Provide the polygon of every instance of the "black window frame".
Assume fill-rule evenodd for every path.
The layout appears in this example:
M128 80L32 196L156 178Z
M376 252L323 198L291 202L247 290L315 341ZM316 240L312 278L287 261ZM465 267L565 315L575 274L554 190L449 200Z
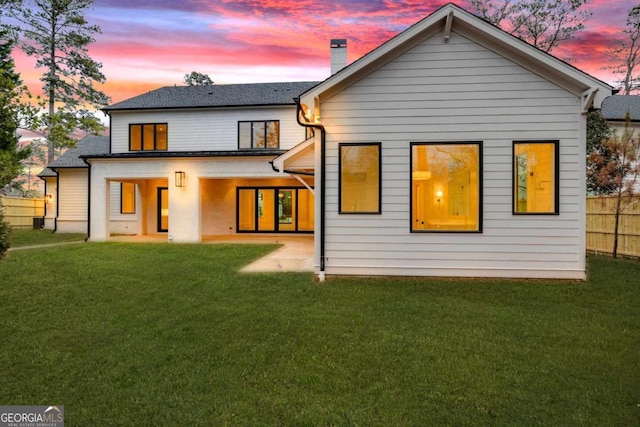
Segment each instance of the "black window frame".
M286 186L238 186L236 189L236 233L258 233L267 234L271 233L302 234L313 234L315 230L299 230L299 193L302 189L308 191L314 196L312 191L308 187ZM260 230L259 225L258 196L259 190L263 190L273 191L277 199L277 193L281 190L291 190L296 191L296 197L295 214L296 220L294 230L280 230L278 221L274 221L274 230ZM256 208L254 214L254 230L240 230L240 192L243 190L252 190ZM278 210L278 204L276 202L273 209ZM276 210L274 211L274 218L278 218Z
M126 215L135 214L136 212L136 184L132 183L127 183L121 182L120 185L120 214ZM125 212L123 206L123 194L124 196L123 188L124 184L131 184L134 186L133 197L133 211L131 212Z
M560 140L545 139L543 140L516 140L512 141L512 179L511 188L512 192L511 197L512 211L512 215L517 216L531 216L550 215L555 216L560 215ZM554 208L552 212L516 212L516 188L517 184L516 145L518 144L552 144L554 147L554 182Z
M169 142L168 127L168 122L161 122L155 123L129 123L129 151L136 151L136 152L143 151L168 151ZM144 149L144 127L154 125L154 134L153 149L149 150ZM157 133L158 135L157 126L165 126L166 130L166 148L160 149L157 148ZM135 126L140 126L140 133L141 137L140 142L140 150L134 150L132 147L132 128Z
M238 150L259 150L280 149L280 120L245 120L241 121L238 121L237 130L237 146ZM255 123L260 123L264 124L264 137L265 147L255 147L254 142L254 134L253 127ZM241 125L245 123L249 123L251 125L250 134L251 141L250 142L250 147L241 147L240 134ZM277 124L276 128L277 142L278 143L277 147L267 147L267 138L268 128L267 123L275 123Z
M423 234L427 233L444 234L449 234L453 233L460 234L483 234L483 201L484 197L483 188L483 182L484 178L483 173L483 141L438 141L424 142L416 141L410 142L409 151L409 177L410 189L409 196L410 200L409 213L409 229L410 233ZM419 145L478 145L478 230L418 230L414 229L413 224L414 219L413 214L414 187L413 182L413 147Z
M339 143L338 146L338 213L348 215L378 215L382 213L382 151L381 142L350 142L348 143ZM356 146L376 146L378 149L378 206L377 211L344 211L342 205L342 147L353 147Z

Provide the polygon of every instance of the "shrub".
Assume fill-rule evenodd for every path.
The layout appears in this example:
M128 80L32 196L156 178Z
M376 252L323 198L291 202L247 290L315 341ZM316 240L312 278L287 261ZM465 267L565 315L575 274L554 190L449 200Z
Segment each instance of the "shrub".
M1 208L0 210L0 260L2 260L10 246L9 239L10 228L9 224L4 221L4 217Z

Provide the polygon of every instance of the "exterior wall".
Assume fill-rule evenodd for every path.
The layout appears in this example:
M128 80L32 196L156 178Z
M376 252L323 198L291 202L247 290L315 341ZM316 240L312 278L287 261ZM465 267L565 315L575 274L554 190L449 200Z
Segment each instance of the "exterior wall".
M580 98L456 32L452 32L449 43L444 43L441 33L424 41L321 104L321 120L327 130L325 270L327 275L338 274L559 278L581 279L585 278L584 195L585 145L584 140L585 118L580 113ZM455 142L482 141L483 193L482 233L411 233L410 228L410 142ZM512 141L517 140L560 140L560 215L512 215ZM382 213L378 215L338 215L338 144L342 142L381 142L382 168Z
M88 188L88 169L84 168L77 169L58 169L58 215L56 221L56 232L61 233L87 233L88 204L87 196Z
M46 181L45 189L46 187L45 202L45 210L44 229L53 230L55 227L55 222L57 206L57 178L53 177L47 177L43 179Z
M230 208L230 197L235 198L235 187L231 188L228 184L217 185L223 178L248 184L273 182L277 185L282 182L292 186L303 186L293 179L283 179L282 175L276 174L268 163L273 157L231 157L225 158L132 159L122 160L94 159L92 163L91 198L91 241L107 241L112 230L107 226L113 220L112 212L120 206L113 207L114 200L110 188L111 182L120 181L137 182L140 193L140 234L166 234L169 241L178 242L200 242L203 234L229 233L228 227L233 226L235 231L235 200ZM169 229L167 233L157 233L157 187L167 187L169 203ZM175 187L174 171L184 171L186 175L186 186L182 188ZM218 226L204 225L209 224L209 220L219 218L224 213L225 221L220 221ZM217 212L214 204L221 201L223 205L221 212Z
M236 187L304 187L299 181L293 178L287 178L275 177L268 179L205 179L201 180L201 190L202 198L201 229L203 235L231 235L236 233L236 219L237 215L236 192Z
M238 149L238 121L247 121L280 120L280 149L288 149L299 143L305 139L305 129L297 124L294 106L274 107L204 110L175 110L140 112L112 112L111 117L112 153L129 152L129 123L168 123L168 151L229 151Z
M121 182L113 181L110 184L110 233L114 234L131 235L141 234L141 195L139 186L137 189L135 200L136 204L134 214L121 214Z

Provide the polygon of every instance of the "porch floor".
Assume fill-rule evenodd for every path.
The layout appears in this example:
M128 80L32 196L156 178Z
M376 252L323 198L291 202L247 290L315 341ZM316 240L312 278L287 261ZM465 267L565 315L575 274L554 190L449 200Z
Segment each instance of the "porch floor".
M264 243L279 244L283 246L242 268L241 272L314 272L313 258L314 246L312 235L293 235L289 236L277 235L226 235L224 236L203 236L203 244L238 243ZM166 235L144 235L140 236L111 236L109 241L128 242L151 242L164 243L168 241Z

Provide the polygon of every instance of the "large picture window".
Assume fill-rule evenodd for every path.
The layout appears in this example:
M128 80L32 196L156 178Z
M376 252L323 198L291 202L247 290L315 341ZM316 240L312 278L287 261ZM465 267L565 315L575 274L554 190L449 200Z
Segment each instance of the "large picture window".
M167 134L168 127L167 123L152 123L150 124L130 124L129 131L129 147L130 151L167 151Z
M482 168L482 147L480 142L465 142L461 143L411 143L411 232L440 232L444 231L467 232L480 232L482 228L481 184Z
M559 175L558 170L559 164L558 141L515 141L513 145L513 214L559 214L559 209Z
M238 123L238 149L279 149L279 121L244 121Z
M339 213L370 213L377 214L381 212L381 166L380 143L345 143L339 145L339 177L340 182Z

